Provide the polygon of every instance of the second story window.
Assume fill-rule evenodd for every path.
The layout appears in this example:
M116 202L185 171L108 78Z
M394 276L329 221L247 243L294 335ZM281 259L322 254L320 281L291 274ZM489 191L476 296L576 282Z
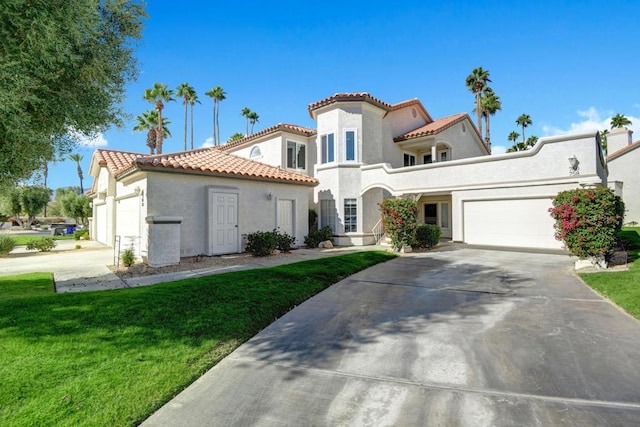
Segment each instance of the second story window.
M334 134L332 133L324 135L321 136L321 163L330 163L335 161L335 155Z
M414 166L416 163L416 159L415 155L404 153L404 166Z
M302 170L306 169L306 147L304 144L293 141L287 141L287 168L292 169L297 169Z
M345 130L345 161L356 161L356 134L355 130Z
M258 158L262 156L261 152L260 147L256 145L251 150L250 154L250 158Z

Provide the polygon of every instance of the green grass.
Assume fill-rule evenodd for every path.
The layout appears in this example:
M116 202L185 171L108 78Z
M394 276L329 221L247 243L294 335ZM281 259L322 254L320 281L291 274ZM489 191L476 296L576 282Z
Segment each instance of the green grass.
M74 240L74 234L69 234L67 235L56 236L30 235L10 235L16 242L16 246L26 245L29 242L33 240L40 240L45 237L51 237L55 240Z
M629 257L633 262L628 271L593 273L584 273L579 275L587 284L622 308L631 315L640 320L640 227L625 227L622 231L620 235L625 242L629 252Z
M265 269L244 271L167 283L153 286L102 292L54 294L50 275L41 273L0 278L0 290L0 425L100 425L119 426L139 423L245 341L292 308L334 283L362 269L390 259L395 255L382 252L361 252L352 254Z

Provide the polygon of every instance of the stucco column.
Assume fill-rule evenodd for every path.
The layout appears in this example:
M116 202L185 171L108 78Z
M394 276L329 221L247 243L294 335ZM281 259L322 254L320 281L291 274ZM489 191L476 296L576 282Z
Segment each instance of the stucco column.
M433 145L431 148L431 152L432 162L434 163L438 162L437 155L437 146L436 148L437 143L435 141Z
M148 225L148 241L147 246L148 250L146 263L152 267L158 267L176 264L180 263L180 225L183 220L183 216L147 216L145 219Z

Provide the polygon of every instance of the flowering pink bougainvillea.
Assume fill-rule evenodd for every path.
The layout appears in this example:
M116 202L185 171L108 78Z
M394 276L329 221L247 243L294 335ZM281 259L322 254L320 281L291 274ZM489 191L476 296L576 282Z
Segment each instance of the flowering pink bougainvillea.
M553 201L553 207L548 211L556 221L554 225L556 239L563 241L570 253L581 258L600 257L608 259L616 248L617 236L622 226L624 215L624 202L608 188L602 187L593 189L578 189L560 192Z
M417 224L417 202L409 199L390 199L384 199L380 205L384 229L391 239L394 247L399 249L406 245L410 245L414 244Z

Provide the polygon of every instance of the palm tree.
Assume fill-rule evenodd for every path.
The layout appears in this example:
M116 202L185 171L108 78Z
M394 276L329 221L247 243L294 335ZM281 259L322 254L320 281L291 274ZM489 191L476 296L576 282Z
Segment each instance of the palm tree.
M150 154L153 155L156 147L158 119L158 111L154 109L153 110L147 111L136 117L137 125L132 129L135 131L147 131L147 139L146 144L150 149ZM163 128L163 134L171 138L171 133L168 127L170 121L164 117L162 118Z
M525 139L525 128L531 125L532 125L532 121L529 115L523 113L516 119L516 123L522 127L522 138L523 136L522 142L526 144Z
M226 99L226 93L221 86L216 86L209 91L204 94L210 96L213 100L213 139L214 145L220 145L219 118L219 105L220 101Z
M174 91L167 89L167 85L155 82L153 88L146 89L143 96L144 99L154 104L158 113L158 124L156 128L156 154L162 154L162 145L164 137L164 129L162 117L162 111L164 107L164 102L168 102L176 100L172 96Z
M191 107L191 118L190 116L191 122L191 149L193 150L194 146L193 143L194 137L193 114L193 108L196 103L201 104L195 91L194 91L190 94L189 99L189 103Z
M482 136L482 126L481 117L483 109L482 108L482 103L481 94L487 88L487 83L492 81L489 78L489 71L484 70L483 67L478 67L473 69L471 74L466 79L465 83L470 92L474 93L476 98L475 102L476 104L477 121L480 134Z
M255 111L251 111L247 116L251 124L251 133L253 133L254 126L256 122L259 122L259 116Z
M496 115L496 112L501 110L501 102L500 97L495 94L493 90L489 87L487 87L484 92L482 97L481 104L483 109L482 114L485 120L485 139L487 147L490 149L491 144L490 141L490 116Z
M77 166L77 172L80 182L80 195L84 194L83 183L83 174L82 169L80 163L83 159L83 156L80 155L76 153L69 156L69 159L76 162Z
M538 137L533 135L529 137L528 137L526 141L526 145L527 149L532 147L537 143L538 139Z
M506 151L509 152L513 152L518 151L518 147L516 143L515 142L519 137L520 136L518 132L512 131L508 136L508 140L513 143L512 147L511 147Z
M252 112L251 111L248 107L244 107L241 111L241 115L245 117L246 121L246 128L245 135L248 135L248 131L249 119L248 115Z
M183 82L178 86L176 90L176 94L183 99L184 111L184 151L188 150L187 149L187 117L189 101L190 98L195 92L194 88L187 83Z
M611 125L611 129L620 128L622 128L627 125L631 125L633 123L626 116L619 113L618 113L613 117L612 118L610 123Z
M227 140L227 143L242 139L245 135L243 133L239 132L236 132L230 136Z

